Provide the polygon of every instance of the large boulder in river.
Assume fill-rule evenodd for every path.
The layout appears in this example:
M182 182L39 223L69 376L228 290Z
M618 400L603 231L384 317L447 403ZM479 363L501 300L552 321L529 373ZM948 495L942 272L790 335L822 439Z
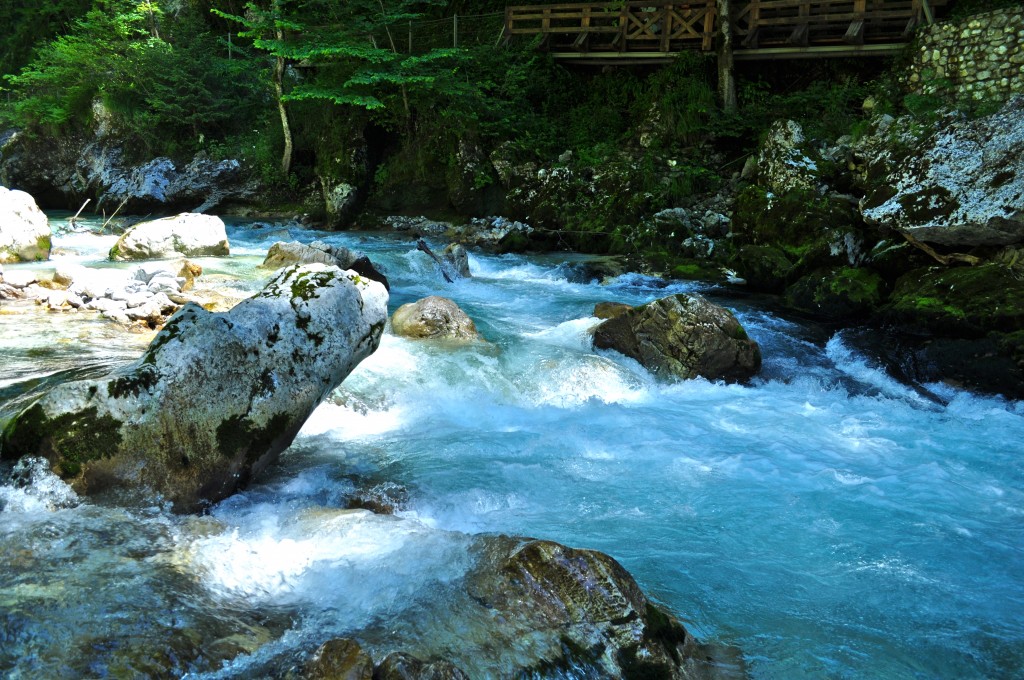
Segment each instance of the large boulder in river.
M743 381L757 374L762 366L759 345L750 338L732 313L698 295L679 294L654 301L604 321L595 328L593 340L595 348L615 350L636 360L661 379L688 379L703 377L710 380Z
M0 186L0 263L43 260L48 259L51 247L51 233L47 217L39 208L32 196L23 191L13 190Z
M288 446L310 413L360 361L376 349L387 318L387 293L381 285L351 272L321 264L282 269L260 293L223 313L212 313L195 304L187 304L169 320L140 359L104 378L62 383L16 416L2 434L0 457L7 459L40 455L80 493L148 488L171 500L178 511L191 511L228 496L269 465Z
M450 299L438 296L430 296L414 302L403 305L396 310L392 317L392 329L395 335L418 339L443 339L461 341L473 341L481 339L474 323L457 304Z
M112 248L109 255L111 260L161 259L179 257L228 256L229 248L224 222L218 217L193 213L183 213L178 215L139 223L129 228Z
M921 241L957 247L1007 245L1024 242L1024 95L1017 95L996 113L976 120L949 119L921 138L915 127L920 123L910 118L889 122L859 143L858 154L863 159L865 180L869 193L862 203L863 216L868 222L898 229Z
M379 271L366 255L341 246L336 246L317 240L307 245L297 241L287 242L276 242L270 248L261 267L274 269L294 264L320 263L338 266L343 269L350 269L363 276L381 283L390 291L389 283L385 275Z

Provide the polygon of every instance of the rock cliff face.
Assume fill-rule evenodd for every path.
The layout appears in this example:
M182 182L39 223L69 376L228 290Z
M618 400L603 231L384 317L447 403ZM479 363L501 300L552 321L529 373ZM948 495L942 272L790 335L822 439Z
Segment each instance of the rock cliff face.
M51 246L51 234L48 219L39 208L31 195L22 191L12 191L0 185L0 263L42 260L48 259Z
M123 145L111 136L86 137L71 135L57 139L14 134L0 148L0 182L31 192L48 208L64 208L76 210L86 198L94 198L91 208L111 213L120 206L123 214L167 213L181 211L204 212L227 203L253 203L259 198L259 187L237 160L214 161L201 153L184 165L163 156L140 163L133 162Z
M102 379L62 383L18 415L4 431L0 453L5 459L40 455L80 493L148 488L171 500L177 510L188 511L228 496L271 463L288 446L310 413L361 360L376 350L387 316L387 294L382 285L341 269L318 264L283 269L261 292L225 313L211 313L192 303L176 312L140 359Z

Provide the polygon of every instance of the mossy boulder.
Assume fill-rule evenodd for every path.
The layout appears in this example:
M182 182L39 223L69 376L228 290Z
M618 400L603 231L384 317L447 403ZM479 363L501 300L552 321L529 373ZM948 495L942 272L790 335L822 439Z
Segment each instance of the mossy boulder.
M259 267L270 269L276 269L297 264L310 264L317 263L336 266L344 270L351 270L360 275L380 283L390 292L388 279L365 254L340 246L333 245L317 240L305 245L297 241L287 242L275 242L269 249L264 261Z
M785 291L784 301L787 306L800 312L833 320L850 320L866 316L875 310L884 300L886 289L885 282L877 273L865 268L846 267L836 270L819 270L801 278Z
M140 359L104 378L61 383L15 417L3 431L0 454L4 460L39 455L79 493L95 493L110 489L122 492L159 493L181 511L190 511L226 497L272 463L289 444L313 409L337 386L360 361L375 350L386 320L387 294L382 285L336 267L315 264L281 270L261 292L223 313L210 313L192 302L170 318Z
M775 293L782 292L792 277L795 265L782 249L774 246L749 244L740 247L737 251L731 262L739 277L743 278L751 288L761 291Z
M1024 330L1024 282L1007 266L991 263L975 267L937 267L916 269L898 278L888 303L881 309L882 318L909 329L946 336L980 337L991 331L1009 333Z
M759 345L750 338L732 313L698 295L679 294L648 303L604 321L594 329L593 342L595 348L614 350L634 359L661 379L676 380L703 377L710 380L743 381L757 375L762 364Z
M862 260L869 245L877 241L877 237L866 227L850 201L841 197L797 189L784 194L774 194L755 186L748 186L737 195L733 220L733 239L738 248L735 252L739 255L743 245L768 246L780 250L794 266L791 276L795 277L821 267L832 266L856 265ZM732 262L735 267L740 267L739 262Z

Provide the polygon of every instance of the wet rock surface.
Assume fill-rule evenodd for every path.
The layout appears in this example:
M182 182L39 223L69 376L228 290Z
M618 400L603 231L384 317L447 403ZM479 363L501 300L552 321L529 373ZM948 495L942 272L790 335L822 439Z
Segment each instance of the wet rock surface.
M701 377L711 380L744 381L759 373L761 362L760 350L756 342L750 339L732 313L698 295L681 294L664 298L627 311L605 321L594 329L594 346L599 349L612 349L634 359L661 379L674 380Z
M548 640L548 651L527 670L538 672L572 668L605 677L689 679L727 677L735 670L719 664L685 629L679 622L648 600L628 572L610 556L595 551L574 549L549 541L496 537L487 540L479 566L466 579L471 596L490 611L496 620L502 620L509 631Z
M413 303L409 303L398 308L392 316L392 330L395 335L417 339L468 341L477 341L482 339L472 319L452 300L438 296L429 296Z
M34 454L46 458L54 470L80 492L151 490L162 494L180 510L193 510L231 494L272 462L288 446L309 414L360 361L375 350L386 320L387 293L382 286L335 267L309 265L282 270L257 294L224 313L214 314L190 303L173 316L140 359L102 379L62 383L21 412L4 431L1 453L5 460Z
M121 205L123 214L179 211L206 212L222 205L257 202L259 195L258 183L240 162L232 159L214 160L201 152L184 165L164 156L141 161L132 157L123 144L101 127L94 136L65 135L58 139L34 137L18 132L4 143L0 174L8 182L37 194L48 208L76 209L86 197L94 197L96 209L111 213Z

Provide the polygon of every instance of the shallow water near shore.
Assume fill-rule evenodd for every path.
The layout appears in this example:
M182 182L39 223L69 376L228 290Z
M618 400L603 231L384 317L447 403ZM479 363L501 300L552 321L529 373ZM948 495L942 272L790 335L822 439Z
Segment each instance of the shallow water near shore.
M0 673L12 677L256 677L289 668L331 636L354 635L379 658L393 649L446 657L476 677L505 676L519 653L514 641L487 643L478 617L456 587L473 564L473 537L493 533L526 535L608 552L631 572L648 595L674 613L700 639L738 647L753 678L1012 678L1024 665L1024 404L932 384L921 390L890 379L844 331L831 335L780 317L753 301L699 284L625 275L607 283L581 282L575 256L470 255L473 278L447 285L415 242L402 234L318 233L287 225L230 224L231 258L203 260L205 285L254 292L272 273L256 267L273 241L322 239L368 253L392 282L391 308L433 293L452 298L474 319L488 344L452 347L385 336L380 346L313 415L293 445L258 484L211 509L207 517L174 517L161 503L125 509L79 500L42 469L21 470L27 486L0 485ZM764 371L751 385L656 382L632 360L588 349L593 305L605 299L637 304L677 292L705 292L735 312L764 354ZM149 341L82 314L50 314L9 305L0 316L0 415L49 383L114 366L138 356ZM401 485L407 495L394 518L342 510L357 489L385 490ZM101 262L113 238L74 234L55 237L58 256L91 266Z

